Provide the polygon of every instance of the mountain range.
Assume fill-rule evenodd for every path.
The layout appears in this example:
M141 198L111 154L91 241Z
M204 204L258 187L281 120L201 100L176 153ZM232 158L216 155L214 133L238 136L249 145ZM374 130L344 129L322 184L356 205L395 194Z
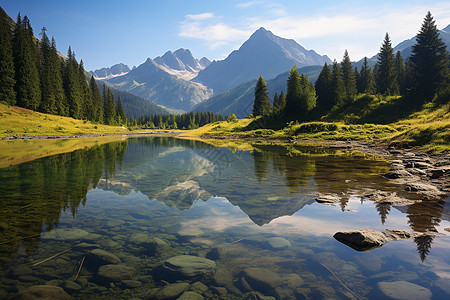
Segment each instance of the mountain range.
M126 65L122 63L119 63L114 65L109 68L103 68L93 71L88 72L98 80L102 80L127 74L131 69Z
M210 98L215 94L219 94L234 88L261 75L268 79L287 71L295 64L299 67L315 65L322 66L324 62L331 63L330 59L326 56L319 55L315 51L306 49L293 40L284 39L263 28L259 28L239 49L234 51L224 60L211 62L206 58L196 59L188 49L179 49L173 52L169 51L164 54L153 59L149 58L141 65L120 75L126 69L124 65L116 65L110 68L105 68L91 72L94 76L105 81L116 88L126 91L150 101L169 108L188 111L192 110L198 104Z

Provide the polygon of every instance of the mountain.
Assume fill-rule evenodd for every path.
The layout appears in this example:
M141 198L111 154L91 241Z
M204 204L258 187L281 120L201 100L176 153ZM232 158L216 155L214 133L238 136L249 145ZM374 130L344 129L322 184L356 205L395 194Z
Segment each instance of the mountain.
M121 63L113 65L109 68L103 68L93 71L88 72L93 75L96 79L107 79L127 74L127 73L132 70L126 65L122 63Z
M295 64L299 67L314 65L322 65L326 62L331 64L331 60L326 56L322 56L311 50L307 50L292 39L286 39L276 36L271 32L261 28L255 32L251 36L239 49L234 51L224 60L218 61L214 61L207 67L199 73L193 81L201 83L214 90L214 93L220 93L233 88L244 82L257 78L261 75L265 78L272 78L288 70Z
M216 95L209 99L199 104L192 109L195 111L210 111L215 113L219 113L223 115L230 115L234 113L238 118L243 118L251 114L252 112L254 97L254 91L257 80L253 79L242 84L229 91ZM289 72L285 72L272 79L266 81L270 99L272 101L275 93L280 93L282 89L286 94L286 85ZM298 70L300 74L306 74L311 82L315 82L317 79L322 68L322 66L308 66Z
M200 61L193 57L192 53L187 49L180 48L174 52L170 51L166 52L163 56L159 56L154 59L154 62L158 64L162 69L168 73L184 79L189 80L197 76L198 72L202 70L206 67L211 63L208 59L204 57Z
M96 80L101 92L103 89L103 85L106 84L110 89L116 100L120 97L124 111L128 119L129 118L136 118L154 115L164 115L172 113L167 109L152 102L146 100L130 93L115 88L109 84L100 80Z
M152 59L148 58L144 63L124 75L108 79L105 81L118 89L123 90L155 103L169 108L187 111L197 104L212 96L212 90L199 83L188 81L171 74Z
M411 38L403 41L394 47L394 54L398 51L400 51L404 59L412 55L412 47L416 42L416 36L415 36ZM450 49L450 23L448 26L443 29L438 32L440 32L440 36L443 41L446 45L447 47L447 51L449 51ZM375 65L378 59L378 54L368 59L369 64L372 68ZM355 64L359 69L363 63L363 59L355 63Z

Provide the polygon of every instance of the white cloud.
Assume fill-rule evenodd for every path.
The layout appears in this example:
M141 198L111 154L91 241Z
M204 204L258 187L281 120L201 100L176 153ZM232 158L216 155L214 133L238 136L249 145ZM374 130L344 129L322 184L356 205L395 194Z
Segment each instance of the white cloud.
M185 16L186 18L186 19L198 21L210 19L215 17L213 13L207 12L209 13L193 14L189 14Z
M230 22L211 13L196 15L187 15L180 27L180 36L202 40L212 49L230 46L231 42L244 42L257 28L264 27L281 37L294 39L308 49L315 49L318 53L329 55L331 59L335 58L339 61L342 57L344 49L348 49L353 60L358 60L364 56L370 56L377 53L386 32L388 32L394 46L405 39L413 37L419 30L424 17L429 9L432 13L439 28L443 28L450 23L450 3L444 2L430 5L412 4L405 9L404 5L391 4L375 6L371 5L361 6L357 8L345 7L332 7L309 15L302 11L291 12L290 8L273 2L263 1L267 13L250 18L238 15ZM242 8L254 5L257 1L238 3L236 6Z
M252 6L258 3L258 1L251 1L249 2L244 2L236 4L236 7L241 8L247 8Z

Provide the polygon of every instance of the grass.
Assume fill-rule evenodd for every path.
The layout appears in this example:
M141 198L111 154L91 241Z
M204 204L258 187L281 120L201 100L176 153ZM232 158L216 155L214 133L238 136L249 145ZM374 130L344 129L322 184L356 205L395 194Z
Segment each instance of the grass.
M262 117L241 119L234 121L223 121L207 125L182 135L190 138L227 137L247 139L274 140L286 140L294 138L300 140L354 140L371 141L405 147L417 147L438 152L450 151L450 92L436 98L431 102L421 106L416 106L412 100L402 97L386 97L378 95L361 95L350 105L335 108L318 121L300 123L296 122L288 122L279 119L267 122Z
M72 118L53 115L41 113L18 107L10 107L0 103L0 137L12 136L16 135L21 136L52 135L80 135L97 134L112 133L129 132L126 128L119 126L111 126L96 124L82 120L77 120Z

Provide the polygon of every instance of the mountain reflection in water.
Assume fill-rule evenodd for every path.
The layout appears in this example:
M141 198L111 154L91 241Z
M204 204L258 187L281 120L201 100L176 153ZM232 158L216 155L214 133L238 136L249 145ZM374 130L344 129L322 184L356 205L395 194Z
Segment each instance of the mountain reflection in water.
M393 209L389 204L365 203L361 193L367 190L398 191L398 186L392 184L380 176L388 170L387 163L379 159L351 153L334 153L321 148L296 145L276 146L253 144L253 151L239 151L216 147L202 142L163 137L139 137L74 151L0 169L0 264L7 264L13 261L23 245L26 254L31 255L39 248L41 232L50 231L58 226L61 218L68 210L74 220L79 210L89 210L90 200L100 210L103 204L113 216L121 210L108 200L107 191L131 202L136 198L159 201L157 216L163 219L166 212L172 215L184 214L185 218L179 225L188 228L207 228L218 233L240 226L241 233L258 228L262 232L309 235L330 237L339 229L361 229L365 226L377 229L389 224L403 224L418 232L437 232L442 220L450 221L450 209L447 204L423 202ZM420 260L425 262L436 236L426 235L414 239ZM318 193L330 193L341 194L338 210L316 204L315 197ZM148 215L145 210L138 209L126 213L137 221L153 222L155 216ZM364 215L375 209L379 217L378 223L368 223ZM321 210L324 214L322 219L308 215L313 211ZM389 214L395 214L391 220Z

